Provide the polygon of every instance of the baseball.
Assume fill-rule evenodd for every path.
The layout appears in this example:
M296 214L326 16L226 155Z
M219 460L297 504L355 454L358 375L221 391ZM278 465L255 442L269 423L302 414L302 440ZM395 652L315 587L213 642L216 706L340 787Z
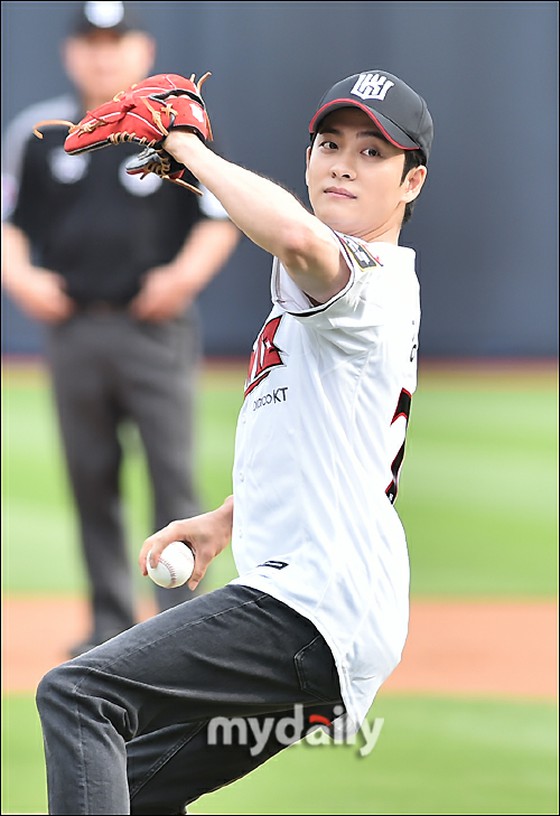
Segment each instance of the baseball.
M194 555L189 546L180 541L174 541L165 547L161 554L158 564L155 568L151 566L150 560L151 550L148 556L146 565L149 577L159 586L166 588L172 588L180 586L188 581L194 571Z

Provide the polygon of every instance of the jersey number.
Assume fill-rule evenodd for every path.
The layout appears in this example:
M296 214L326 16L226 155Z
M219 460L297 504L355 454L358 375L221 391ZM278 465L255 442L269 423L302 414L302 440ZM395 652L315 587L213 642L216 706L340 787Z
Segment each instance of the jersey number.
M386 494L392 504L395 502L397 496L399 475L403 462L405 453L406 435L410 413L412 396L407 390L403 388L400 394L396 409L391 422L392 426L399 418L404 418L405 428L403 440L398 452L391 465L392 479L389 485L386 489Z

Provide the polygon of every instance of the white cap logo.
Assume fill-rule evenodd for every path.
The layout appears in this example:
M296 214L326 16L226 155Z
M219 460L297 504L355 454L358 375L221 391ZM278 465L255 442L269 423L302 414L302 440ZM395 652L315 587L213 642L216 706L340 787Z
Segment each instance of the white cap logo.
M365 100L384 100L388 90L396 84L389 80L384 76L377 73L362 73L359 77L351 91L351 93Z
M122 20L124 16L124 7L122 2L114 2L107 0L99 2L86 2L84 10L85 15L91 24L99 28L111 28L118 25Z

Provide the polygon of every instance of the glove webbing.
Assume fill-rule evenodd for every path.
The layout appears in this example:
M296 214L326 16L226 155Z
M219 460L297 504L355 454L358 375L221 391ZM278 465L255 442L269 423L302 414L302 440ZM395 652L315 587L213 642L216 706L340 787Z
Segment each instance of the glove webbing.
M196 187L186 182L179 178L175 179L169 176L169 172L171 168L171 159L165 150L157 150L160 160L159 162L154 160L145 164L139 179L142 179L147 175L153 173L162 179L167 180L178 185L185 187L199 196L203 195L202 191Z

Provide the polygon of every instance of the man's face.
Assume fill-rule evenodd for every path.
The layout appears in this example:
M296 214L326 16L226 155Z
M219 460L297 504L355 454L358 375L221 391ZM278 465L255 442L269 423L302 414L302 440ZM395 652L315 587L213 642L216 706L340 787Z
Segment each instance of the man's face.
M65 45L64 56L65 64L69 77L88 104L105 102L118 92L143 79L150 73L154 58L155 48L153 40L145 33L133 31L123 34L107 31L95 31L87 35L69 38Z
M362 111L357 108L347 107L333 112L325 118L311 148L309 148L306 178L311 206L316 216L333 229L368 240L382 240L400 229L405 206L411 194L406 183L402 183L404 151L392 145L383 138L373 121Z

